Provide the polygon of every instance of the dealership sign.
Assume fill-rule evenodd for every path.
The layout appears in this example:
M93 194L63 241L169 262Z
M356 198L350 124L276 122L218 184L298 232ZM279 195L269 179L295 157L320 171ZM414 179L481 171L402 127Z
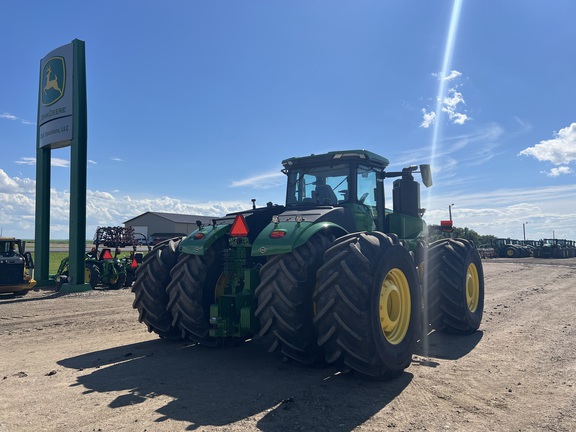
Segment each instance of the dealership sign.
M72 42L54 50L41 60L39 98L38 116L39 124L39 148L57 148L69 146L74 136L73 125L73 79L74 53Z

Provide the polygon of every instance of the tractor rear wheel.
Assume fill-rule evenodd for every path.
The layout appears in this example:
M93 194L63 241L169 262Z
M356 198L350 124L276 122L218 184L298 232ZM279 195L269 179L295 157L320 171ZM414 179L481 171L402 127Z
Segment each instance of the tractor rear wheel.
M467 334L472 333L478 329L483 315L484 297L484 280L482 264L479 253L472 243L464 239L444 239L432 243L429 248L424 283L424 304L428 323L435 329L452 333Z
M517 248L513 246L507 246L505 252L506 257L511 258L515 258L519 256L519 252Z
M136 280L131 289L135 296L133 307L139 311L139 321L147 325L148 331L157 333L160 337L170 339L179 339L180 334L177 328L172 326L172 317L167 308L169 298L166 292L166 288L170 280L170 271L175 264L178 257L177 249L180 242L171 240L156 247L150 252L144 256L143 263L138 267Z
M87 282L91 285L92 289L96 289L100 281L101 271L100 267L96 263L90 262L85 265L85 282Z
M121 264L114 265L114 266L117 273L116 277L112 278L108 287L109 289L113 290L117 290L123 287L125 283L126 277L126 273L120 273L121 269L119 268Z
M333 237L322 234L312 236L304 245L294 249L291 253L272 256L260 270L260 283L254 292L258 299L258 307L255 313L261 324L260 336L270 352L280 352L287 357L306 364L315 363L322 359L322 352L317 343L317 335L313 324L314 310L312 296L316 281L316 272L322 263L324 252L332 245Z
M171 271L171 281L166 290L169 297L168 308L173 318L172 325L178 329L182 338L190 339L196 342L208 346L214 347L222 345L222 338L218 338L209 336L209 315L210 305L215 302L217 282L223 271L223 263L222 256L224 245L222 240L207 249L204 255L195 255L181 254L177 263Z
M336 240L333 246L326 251L323 264L318 271L318 280L314 296L317 312L314 321L318 331L319 345L325 348L327 362L346 366L361 373L382 379L389 379L399 374L410 365L420 325L421 304L418 276L415 264L408 250L399 243L397 237L378 232L349 234Z
M130 268L126 270L126 277L124 283L124 287L130 287L133 283L135 279L135 274L136 274L135 270Z

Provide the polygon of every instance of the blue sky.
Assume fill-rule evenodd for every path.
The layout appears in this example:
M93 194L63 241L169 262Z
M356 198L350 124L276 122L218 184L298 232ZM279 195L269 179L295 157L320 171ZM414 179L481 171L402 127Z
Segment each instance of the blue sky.
M524 225L528 239L557 238L576 239L576 84L576 60L572 51L576 41L576 4L572 0L536 1L361 0L355 1L302 0L206 1L145 1L51 2L7 0L2 6L4 40L1 45L0 138L0 226L3 234L34 238L35 150L40 60L54 49L77 38L86 42L88 120L87 237L91 237L97 225L117 225L146 211L215 215L250 207L252 197L261 205L284 202L284 178L280 172L282 159L334 150L364 148L389 158L393 171L412 164L432 163L434 185L421 194L428 224L447 219L450 204L455 224L485 234L522 239ZM51 239L68 238L70 148L52 151Z

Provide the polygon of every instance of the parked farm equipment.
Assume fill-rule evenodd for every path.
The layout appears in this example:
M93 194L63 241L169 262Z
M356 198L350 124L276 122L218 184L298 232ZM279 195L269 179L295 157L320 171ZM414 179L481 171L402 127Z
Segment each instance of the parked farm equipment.
M11 293L18 296L22 296L28 293L36 284L32 273L34 265L31 253L25 250L26 242L22 240L11 237L0 237L0 293Z
M351 150L286 159L282 162L287 180L286 204L256 208L255 199L251 210L229 214L197 229L183 239L177 238L161 243L145 256L132 289L135 295L134 306L139 312L139 320L163 338L174 339L182 338L213 347L257 337L267 348L297 362L334 364L379 378L390 378L402 372L410 364L416 341L431 329L468 335L477 330L482 319L484 298L484 279L481 259L473 243L464 239L445 238L428 244L420 199L420 185L412 175L419 172L426 187L433 185L429 165L409 166L399 171L385 171L390 161L369 151ZM384 180L393 177L393 210L385 207Z
M541 239L534 251L534 256L538 258L570 258L576 256L576 242L571 240L561 239Z
M522 241L508 238L498 238L493 240L492 245L496 252L499 258L523 258L532 256L532 247L528 245L522 243Z
M94 237L94 247L86 254L85 269L85 281L91 285L93 289L99 286L109 289L118 289L124 286L131 286L135 278L137 268L142 261L142 253L136 253L136 247L139 243L133 229L125 227L98 227ZM55 284L58 291L68 279L68 256L61 263L55 277ZM132 247L129 257L120 257L121 248ZM100 249L100 245L105 247Z

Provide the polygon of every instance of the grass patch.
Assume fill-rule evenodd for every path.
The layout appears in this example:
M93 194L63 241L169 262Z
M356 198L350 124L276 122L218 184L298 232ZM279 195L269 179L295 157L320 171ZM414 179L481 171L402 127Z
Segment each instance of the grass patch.
M49 255L49 274L54 274L56 273L61 262L64 258L68 257L69 253L65 251L61 252L50 252Z

